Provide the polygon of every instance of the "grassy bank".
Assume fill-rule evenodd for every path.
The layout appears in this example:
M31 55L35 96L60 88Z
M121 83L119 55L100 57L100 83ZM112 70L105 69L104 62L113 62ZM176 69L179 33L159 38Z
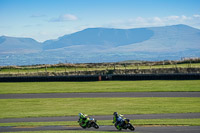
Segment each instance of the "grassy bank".
M80 111L90 115L109 115L116 111L117 111L123 114L151 114L174 113L190 113L200 112L200 98L51 98L49 99L0 99L0 118L15 118L32 117L55 116L66 116L77 115Z
M184 81L186 80L178 81L163 81L155 80L153 81L111 81L91 82L35 82L5 83L0 83L0 94L23 93L62 93L83 92L166 92L170 91L174 92L183 91L200 91L200 80L190 80Z

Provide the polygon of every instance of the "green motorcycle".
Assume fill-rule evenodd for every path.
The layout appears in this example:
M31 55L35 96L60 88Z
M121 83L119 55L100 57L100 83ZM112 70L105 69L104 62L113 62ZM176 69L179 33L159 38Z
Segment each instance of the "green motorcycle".
M89 118L91 117L87 118L85 119L87 119L85 124L82 124L81 120L80 122L80 118L78 122L81 127L85 129L85 128L89 128L94 127L96 129L100 128L99 127L98 123L97 125L97 120L96 120L93 118ZM83 127L83 125L84 125L84 126Z
M116 121L115 126L118 130L126 129L127 130L128 129L132 131L136 130L135 129L135 127L131 124L129 119L124 119L119 122L121 123L117 123ZM118 129L117 127L118 125Z

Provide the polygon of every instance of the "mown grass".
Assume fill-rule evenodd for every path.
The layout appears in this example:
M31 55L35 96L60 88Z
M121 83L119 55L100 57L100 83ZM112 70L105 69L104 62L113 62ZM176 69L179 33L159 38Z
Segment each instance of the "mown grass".
M174 126L178 125L187 126L200 126L200 118L196 118L192 119L141 119L131 120L131 123L136 126L154 125L167 125ZM66 126L79 126L77 122L75 121L58 121L54 122L25 122L7 123L0 123L0 126L33 126ZM99 120L96 122L100 125L113 125L112 120Z
M80 111L90 115L110 115L114 112L117 111L123 114L151 114L174 113L191 113L200 112L200 98L160 98L155 98L59 98L37 99L0 99L0 118L14 118L33 117L56 116L76 116Z
M176 92L183 91L187 92L192 91L200 91L200 80L190 80L172 81L154 80L152 81L114 81L82 82L30 82L10 83L0 83L0 94L23 93L58 93L87 92L171 92Z

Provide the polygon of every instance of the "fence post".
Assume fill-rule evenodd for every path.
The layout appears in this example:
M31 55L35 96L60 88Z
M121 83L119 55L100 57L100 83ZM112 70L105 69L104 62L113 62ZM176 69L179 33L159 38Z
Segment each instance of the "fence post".
M165 64L163 60L163 69Z
M45 71L47 74L47 66L45 64Z
M38 67L36 68L37 70L37 74L39 75L38 71Z
M76 69L76 65L75 67L75 75L77 71Z
M139 69L139 64L137 64L137 69Z
M11 71L11 65L9 68L9 75Z
M175 62L175 66L177 69L177 62Z
M98 76L98 77L99 82L100 81L102 80L101 75Z

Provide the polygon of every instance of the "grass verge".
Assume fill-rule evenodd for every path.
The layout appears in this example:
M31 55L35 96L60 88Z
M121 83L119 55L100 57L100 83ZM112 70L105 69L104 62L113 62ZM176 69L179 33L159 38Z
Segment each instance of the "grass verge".
M56 116L72 116L72 115L76 116L80 111L90 115L109 115L116 111L120 112L122 114L151 114L174 113L191 113L200 112L200 98L184 98L186 97L178 98L161 98L156 97L152 98L63 98L31 99L0 99L0 118L14 118L33 117Z
M152 81L111 81L91 82L30 82L10 83L0 83L0 94L27 93L69 93L76 92L74 93L83 92L178 92L182 91L183 92L196 91L200 91L200 80L190 80L184 81L186 80L176 81L164 81L154 80Z

